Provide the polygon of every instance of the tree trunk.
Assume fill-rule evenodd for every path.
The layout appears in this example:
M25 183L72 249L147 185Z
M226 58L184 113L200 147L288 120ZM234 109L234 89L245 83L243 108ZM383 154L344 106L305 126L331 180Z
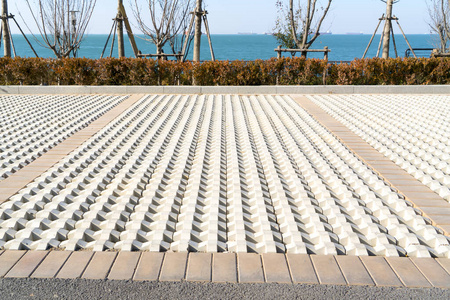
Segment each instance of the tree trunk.
M307 9L307 13L306 17L304 21L304 26L302 34L303 34L301 47L303 50L306 46L310 29L311 23L311 0L308 0ZM306 58L306 54L305 52L305 56ZM303 57L303 52L302 55Z
M118 44L118 54L119 58L124 57L125 57L124 39L123 28L123 16L121 11L121 7L123 7L123 0L118 0L118 6L117 23Z
M157 54L162 54L163 53L163 49L162 45L158 43L156 46L157 50Z
M195 13L195 27L194 40L194 44L193 61L196 62L200 61L200 54L201 38L202 32L201 34L202 20L200 12L202 11L202 0L197 0L197 3Z
M11 44L9 28L8 21L7 16L8 18L8 7L7 0L2 0L2 17L3 17L2 21L3 35L4 53L4 57L11 57Z
M295 23L294 9L294 5L293 0L290 0L289 5L289 17L291 26L292 34L294 42L295 43L297 48L299 47L299 42L297 38L297 29Z
M387 0L387 3L386 20L383 35L383 47L382 58L389 58L390 42L390 36L392 24L391 23L392 13L393 1L395 0Z

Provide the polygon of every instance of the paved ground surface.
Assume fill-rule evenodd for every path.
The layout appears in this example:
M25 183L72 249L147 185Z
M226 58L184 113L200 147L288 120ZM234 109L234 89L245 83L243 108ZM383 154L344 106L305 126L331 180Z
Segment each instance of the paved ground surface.
M432 289L352 286L312 285L301 284L295 285L271 284L229 284L178 282L142 282L120 281L88 280L34 279L0 279L0 292L3 299L106 299L450 299L450 290Z
M44 172L0 207L0 246L10 250L44 250L49 248L135 251L295 253L334 255L338 254L425 257L450 257L450 242L407 200L337 138L290 97L210 95L206 96L157 95L142 97L73 151Z
M83 96L79 95L63 96L12 96L1 96L0 108L0 181L10 176L39 157L64 140L88 125L124 100L125 96Z
M48 148L42 156L23 163L0 182L0 246L8 250L0 252L0 277L6 282L23 283L19 278L69 278L168 281L184 281L258 283L288 283L288 293L294 283L313 283L343 285L335 288L345 293L348 285L412 287L450 287L449 238L450 205L441 189L446 187L446 156L441 154L436 165L444 175L433 179L441 184L440 194L412 176L361 138L315 103L327 102L327 97L310 99L300 96L166 95L134 95L127 98L98 97L120 102ZM26 132L20 129L13 130L16 143L27 142ZM34 139L45 148L50 141L42 136ZM448 130L443 119L438 133L443 137ZM431 106L414 108L426 117ZM443 292L434 289L403 291L420 293ZM14 163L8 150L2 165ZM192 252L239 252L235 254L185 253ZM51 248L88 251L40 251ZM391 101L391 96L382 96L377 101ZM435 143L434 148L445 152L446 148ZM187 285L194 290L205 285ZM442 96L437 103L449 101ZM143 250L152 252L129 252L129 250Z
M346 97L332 96L312 96L311 99L336 119L341 122L381 153L394 162L445 200L450 201L450 98L446 96L391 96L387 102L383 97L355 95Z

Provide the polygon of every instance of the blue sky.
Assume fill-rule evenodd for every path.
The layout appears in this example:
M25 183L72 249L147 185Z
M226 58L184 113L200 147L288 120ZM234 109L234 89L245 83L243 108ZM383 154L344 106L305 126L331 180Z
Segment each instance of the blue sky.
M270 32L273 28L276 17L275 0L204 0L207 6L210 27L213 34L222 34L242 32L253 32L257 33ZM385 4L379 0L334 0L329 16L323 26L322 31L330 30L336 34L343 34L349 32L361 32L372 35L380 16L385 12ZM430 0L402 0L394 6L394 14L398 17L403 28L406 33L429 33L427 22L428 18L427 2ZM88 32L92 34L101 33L108 33L112 24L112 18L116 15L117 0L97 0L97 5ZM9 11L17 16L20 10L26 21L30 19L29 12L24 0L15 1L9 0ZM132 13L130 6L131 0L123 0L130 18L133 23ZM13 32L18 33L15 25L11 24ZM18 15L18 22L23 23ZM29 26L33 27L31 21Z

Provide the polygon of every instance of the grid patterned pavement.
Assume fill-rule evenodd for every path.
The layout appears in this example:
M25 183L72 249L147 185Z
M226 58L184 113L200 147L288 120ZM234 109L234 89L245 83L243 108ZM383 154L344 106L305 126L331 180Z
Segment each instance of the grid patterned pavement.
M333 254L333 250L321 253L315 249L321 249L315 245L306 248L313 253L318 255L295 254L295 247L290 247L284 242L284 238L290 236L280 231L283 243L275 244L275 249L282 250L290 249L287 254L277 254L270 251L261 255L250 253L241 253L237 254L217 253L210 254L202 253L184 253L172 253L171 250L178 250L169 248L164 250L170 250L166 254L158 253L151 253L123 252L95 252L95 254L91 252L50 251L28 251L25 256L23 251L14 251L6 250L1 256L3 260L9 262L4 264L4 275L11 277L18 276L35 276L52 277L58 273L65 274L63 264L69 263L74 266L78 265L79 276L83 276L87 278L108 278L112 279L116 276L121 278L130 276L136 279L136 274L153 274L151 278L162 280L177 280L181 279L194 280L197 278L204 280L211 274L217 273L219 277L222 276L227 277L227 272L236 273L236 280L240 282L270 282L277 278L275 282L297 282L298 278L305 276L303 272L296 272L296 268L301 268L309 266L305 262L310 261L311 265L309 270L310 276L317 279L312 282L346 284L357 284L358 281L364 281L358 284L371 284L383 285L383 276L377 275L377 272L385 272L388 279L389 270L395 275L390 282L395 282L395 277L401 285L410 286L446 286L440 283L436 283L431 274L440 274L440 278L447 278L448 274L447 264L448 260L441 258L437 259L429 258L381 257L373 257L339 256L335 254L344 254L335 250L334 255L320 255L323 254ZM314 151L324 149L324 143L320 143L320 139L325 140L330 145L335 147L331 149L335 154L338 148L342 152L338 152L341 156L343 151L349 151L344 143L328 132L327 128L315 120L308 112L294 103L290 97L272 97L268 96L260 97L218 96L200 97L192 96L183 98L185 103L189 103L192 99L196 99L193 105L185 104L180 110L191 108L191 115L197 114L196 124L200 131L204 133L209 132L208 137L219 136L220 138L214 142L222 147L215 146L221 150L223 149L223 140L226 140L225 146L229 146L228 137L234 135L234 141L246 143L246 149L253 149L247 157L251 157L250 161L259 161L262 165L263 175L270 174L271 166L274 173L273 179L278 177L279 182L283 188L287 187L291 187L285 178L293 178L286 175L286 169L285 166L280 167L273 163L278 161L276 155L284 152L287 158L291 158L291 166L294 166L293 161L299 158L292 154L296 147L292 147L289 143L286 143L286 139L290 137L292 142L298 142L296 145L299 145L298 135L296 137L293 127L285 125L290 122L296 125L297 129L302 128L301 132L307 135L314 134L307 141ZM155 106L165 101L180 101L180 97L155 98L157 97L144 97L130 104L123 114L129 114L137 106L151 103ZM249 235L245 230L249 228L247 223L244 229L245 250L252 249L248 252L256 251L258 243L253 243L256 235L251 230ZM274 224L270 224L270 219L269 212L274 212L275 218L277 225L279 216L275 210L267 209L267 206L274 205L266 199L263 208L273 231ZM133 265L137 266L142 259L146 260L151 268L142 270L138 267L134 270L127 269L127 265ZM108 132L108 129L100 129L101 126L93 130L90 137L86 137L84 146L98 134ZM327 191L336 191L336 184L329 185L329 175L325 180L321 180L325 186ZM305 189L314 195L310 199L320 200L319 193L325 191L317 189ZM350 249L349 244L341 245L336 245L335 241L331 240L332 245L328 244L329 249L339 249L342 245L344 250ZM335 192L330 195L335 204L341 204L343 199L338 197L346 193L337 194ZM227 136L227 117L234 120L233 124L232 133ZM259 180L260 186L264 186L264 181L261 181L261 173L256 165L254 178ZM312 161L307 159L311 166L318 168L318 173L323 172L323 164L319 164L319 168L316 167L317 161L313 159ZM320 201L314 202L310 203L320 208L322 213L329 203L324 204ZM394 189L389 184L390 191L396 194L398 199L403 200L401 191ZM428 225L427 218L423 219L416 208L413 215L422 218L428 228L435 228ZM223 155L222 151L216 151L217 161L223 162ZM303 187L308 186L308 178L304 178L298 177L304 181L300 181ZM373 168L366 162L362 166L373 173ZM178 268L174 274L164 271L166 267L169 271L172 267ZM243 167L239 167L239 171L244 170L249 170L248 164L243 163ZM257 223L257 227L260 221L253 221L250 214L250 219L244 220L252 224ZM414 277L420 278L419 282L414 282L408 274L415 275ZM52 256L52 262L56 259L56 263L46 262L44 258ZM340 127L342 130L335 128L331 131L340 133L345 131L345 128ZM159 266L160 270L157 268L158 260L154 257L159 257L164 263ZM238 176L241 189L239 193L242 197L242 185L241 174ZM217 178L220 178L222 167L220 163L216 170L219 170ZM336 230L339 223L331 223L331 229ZM211 139L206 138L203 143L207 145L209 143L213 144ZM293 172L287 174L292 176L294 174L298 176L298 172L293 167ZM366 184L369 190L374 189L376 185ZM203 161L203 169L199 177L202 178L205 165L209 166ZM47 166L42 168L42 172L52 170ZM202 155L208 154L206 146L204 151L201 147ZM441 236L439 229L435 229L436 235ZM186 267L182 270L178 267L184 263ZM33 268L33 263L35 267L43 265L38 273L38 268ZM189 271L189 265L195 266L192 271ZM215 281L213 275L210 275L209 280ZM35 183L44 177L36 177ZM225 247L229 247L230 243L226 240ZM302 278L303 282L314 279ZM269 151L272 149L279 149L279 152ZM386 182L382 178L381 183L386 186ZM271 164L267 165L268 160L273 160ZM338 235L338 244L342 237ZM401 250L397 250L397 254L402 254ZM435 256L435 252L426 250ZM427 253L423 251L416 251L416 253ZM439 226L438 222L434 222L433 225ZM197 121L207 119L209 122ZM378 196L379 192L371 190ZM176 120L170 123L175 126ZM237 155L240 151L233 150ZM276 186L268 187L274 190ZM269 194L271 199L277 199ZM225 260L214 258L223 257ZM237 159L237 166L241 160ZM289 259L290 256L295 257L295 259ZM215 268L221 272L214 272ZM46 269L53 270L46 273ZM152 101L151 99L158 99L158 101ZM305 152L309 154L308 147ZM289 195L288 194L284 188L285 195ZM363 249L368 249L366 244ZM230 155L226 155L227 161ZM352 170L358 169L352 166ZM244 177L248 176L244 171ZM220 202L220 190L219 192L219 204ZM347 214L347 216L353 217L353 215ZM220 236L217 232L214 236ZM230 109L226 110L227 104ZM245 199L241 202L246 204ZM184 117L186 123L188 118ZM100 257L94 260L93 257ZM296 119L296 115L301 117ZM9 200L14 200L14 196ZM403 202L408 204L408 200ZM302 243L306 240L302 238ZM324 220L319 218L322 223ZM191 243L188 239L187 244ZM229 278L234 277L230 274ZM259 156L262 152L262 158ZM244 212L247 210L241 208ZM200 269L196 266L202 266ZM7 270L8 266L12 267ZM232 144L234 148L236 144ZM264 191L264 187L260 190ZM402 214L401 218L405 218ZM240 244L236 241L236 245ZM236 118L236 113L239 114ZM273 116L276 116L275 121ZM289 113L291 111L296 113ZM243 140L241 136L245 137Z

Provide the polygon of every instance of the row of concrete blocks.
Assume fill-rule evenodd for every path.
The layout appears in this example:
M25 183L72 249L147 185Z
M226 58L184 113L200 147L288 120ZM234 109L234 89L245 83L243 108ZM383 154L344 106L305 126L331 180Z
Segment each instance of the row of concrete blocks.
M247 189L253 183L252 190L259 189L257 172L251 164L226 181L229 216L228 250L237 251L275 252L282 249L299 253L313 252L328 253L346 252L350 254L369 253L388 255L407 253L414 256L447 255L446 240L370 171L305 112L286 99L269 97L265 99L229 99L213 102L213 97L205 101L195 109L195 101L185 104L194 119L206 113L205 120L210 120L213 110L217 118L226 107L227 120L236 120L235 125L226 127L227 173L233 174L239 164L237 146L248 149L256 147L263 162L268 191L272 203L257 203L265 197L243 194L242 175L245 179ZM220 164L212 164L222 154L219 147L210 147L208 166L213 167L205 172L203 163L206 152L206 132L210 131L209 136L217 138L224 125L217 121L211 130L208 122L199 122L202 141L190 177L196 182L187 185L182 200L169 196L178 193L177 186L189 151L179 150L185 157L177 160L181 168L173 167L171 173L178 178L161 186L173 156L176 139L165 145L168 154L161 156L151 175L151 179L135 194L146 168L137 168L129 175L126 170L133 169L143 150L162 124L168 120L169 111L159 112L160 118L145 119L145 111L134 110L131 114L127 111L128 119L145 120L140 127L128 126L124 131L116 121L114 129L105 129L80 148L88 149L69 156L36 180L38 187L32 187L11 199L30 203L21 205L13 201L5 204L2 209L16 209L17 214L4 211L5 219L1 226L12 226L14 222L24 223L24 232L3 234L18 237L4 243L8 247L47 247L56 244L67 249L88 248L103 250L112 247L131 250L138 248L155 250L173 247L179 250L194 248L213 252L224 248L220 240L225 230L219 231L219 219L211 219L219 206ZM110 156L104 153L92 158L98 148L86 146L102 136L104 141L116 136L115 141L109 146L120 146L122 137L128 140L126 145L134 145L133 141L144 132L145 136L135 148L117 174L110 173L120 161L120 155L129 152L125 148ZM285 145L300 167L310 188L301 193L298 189L303 186L296 173L286 163L287 159L281 146L277 145L271 126L265 126L260 116L272 116L284 141L291 139L292 143ZM335 162L342 175L357 193L366 195L361 207L361 201L349 201L349 194L338 185L339 179L325 159ZM211 195L204 194L213 207L206 213L199 208L200 182L202 176L212 183ZM49 235L32 228L43 222L65 227L69 223L69 233L53 229ZM159 154L159 147L153 147L138 164L149 167ZM29 220L24 219L33 204L47 198L48 203ZM272 230L268 208L273 210L279 224L280 239ZM147 110L155 108L168 99L152 97ZM293 127L288 129L288 122L292 120L305 131L306 136ZM312 191L317 203L308 205L308 191ZM286 118L281 107L296 111ZM92 157L91 163L74 164L84 158ZM254 217L244 215L242 211L255 209ZM180 125L172 134L180 136L184 127ZM253 153L241 151L248 156L245 161L251 161ZM100 224L99 216L113 223ZM420 242L411 232L421 232ZM243 108L256 111L254 114L245 114ZM253 133L253 144L248 140L249 130ZM423 242L434 245L435 249L422 246ZM153 124L149 132L145 131L145 124ZM51 239L55 234L64 241L59 244L56 238ZM329 189L334 190L340 199L330 194ZM38 235L48 239L40 244ZM292 196L288 198L284 189L289 189ZM175 109L179 112L185 108L178 105ZM125 226L118 226L118 220L125 222ZM323 148L322 157L315 152ZM142 226L145 217L150 224ZM160 140L167 137L162 130ZM391 236L388 231L396 232L396 237ZM182 116L183 122L187 122L188 116ZM317 214L317 208L327 215ZM366 238L356 232L366 232ZM165 144L157 139L155 145ZM260 103L265 107L255 110ZM365 206L371 206L368 210L360 209ZM285 177L276 184L279 176ZM57 195L48 198L52 191ZM63 189L54 190L59 184ZM271 146L265 149L267 140ZM81 188L80 182L87 182ZM129 137L133 131L135 138ZM264 134L258 132L262 127Z
M0 123L1 144L0 149L0 180L8 177L30 163L43 154L99 117L122 101L125 97L101 96L87 96L41 97L37 96L27 97L26 101L17 100L17 96L5 96L1 101L11 109L2 112ZM38 102L34 105L25 105L30 102Z
M0 93L7 94L253 94L277 94L281 95L290 94L450 94L450 87L447 85L421 85L401 86L397 85L393 86L384 85L380 86L358 86L354 85L344 86L332 86L319 85L315 86L1 86Z
M450 100L445 97L435 97L426 102L422 99L417 99L404 96L391 99L395 107L391 107L388 112L382 109L384 102L371 97L355 96L354 99L327 96L322 98L314 97L315 101L333 116L339 120L379 151L443 198L450 202L450 139L450 134L448 120L440 123L438 122L442 115L436 119L435 115L450 109ZM405 112L417 112L413 120L397 120L396 128L392 124L392 118L397 115L401 115ZM430 125L426 135L422 133L425 129L414 129L412 125L423 120L429 121ZM404 107L405 103L411 103L409 110ZM393 134L394 129L399 133ZM435 133L440 130L442 134ZM433 131L436 136L432 137ZM399 123L403 125L400 129ZM372 116L367 119L367 115Z

